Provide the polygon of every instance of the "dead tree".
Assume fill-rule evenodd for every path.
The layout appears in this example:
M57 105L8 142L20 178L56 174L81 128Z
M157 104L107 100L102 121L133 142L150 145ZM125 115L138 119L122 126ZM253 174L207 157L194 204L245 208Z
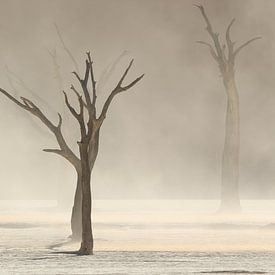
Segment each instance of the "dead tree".
M82 193L80 181L77 181L76 190L74 196L74 201L72 209L71 222L71 229L72 233L71 237L73 241L81 240L82 236L81 208L82 202L81 203L82 197ZM112 74L120 60L129 52L123 50L122 54L102 72L97 83L97 92L99 95L102 91L103 86L104 86ZM77 74L79 74L79 66L70 49L67 45L57 24L54 24L58 38L60 41L63 49L72 63ZM58 81L60 87L62 87L62 83L63 83L60 71L60 67L57 61L57 54L55 50L51 51L48 51L52 58L55 72L55 77Z
M219 34L214 31L202 5L195 5L200 11L206 23L206 29L212 41L212 43L201 41L196 41L208 47L211 55L216 62L219 68L225 89L227 98L227 106L225 128L225 140L222 161L222 173L221 196L221 200L220 211L240 211L239 185L238 181L239 175L239 161L240 139L240 124L239 97L235 80L235 60L240 51L252 42L260 38L261 37L256 37L249 40L235 49L235 42L232 41L230 35L230 31L235 19L231 21L227 28L225 36L225 44L221 44L219 38Z
M42 151L53 153L63 157L72 164L76 171L77 177L78 186L81 186L82 206L82 239L81 246L78 252L81 255L88 255L93 253L93 240L91 216L91 186L90 188L91 174L98 154L99 146L99 135L101 127L106 117L109 107L116 95L117 95L130 89L142 79L144 75L143 74L127 85L122 85L133 63L132 59L130 63L115 87L111 92L104 104L99 115L97 115L96 104L97 98L96 83L93 68L93 64L89 51L87 55L85 72L83 78L76 72L73 73L79 82L82 92L79 92L72 84L71 89L77 97L79 105L79 112L70 104L67 93L63 92L66 106L79 125L80 133L80 140L77 142L79 150L79 156L74 153L67 143L62 133L62 116L58 113L59 119L57 125L50 121L37 105L25 97L21 97L21 101L17 99L5 90L0 87L0 92L17 105L23 109L29 112L40 120L54 135L59 147L58 149L45 149ZM89 80L92 85L91 91L89 91L88 84Z
M71 238L73 241L77 241L81 240L82 236L81 208L82 202L81 203L82 198L81 193L82 193L81 188L81 183L77 180L76 190L74 196L74 201L72 209L71 220L71 229L72 233ZM116 60L109 65L101 74L97 83L97 92L99 95L102 91L103 86L104 86L112 74L123 57L127 55L128 51L123 51L116 59ZM59 89L61 92L63 89L63 82L60 70L60 66L57 59L57 53L56 49L51 50L53 51L47 50L52 59L55 73L54 78L57 80ZM68 57L72 62L76 72L79 73L79 67L76 60L73 55L68 46L67 46L57 25L55 24L56 31L59 39L62 45L64 51L67 53ZM62 116L65 115L65 111L66 107L64 102L62 110Z

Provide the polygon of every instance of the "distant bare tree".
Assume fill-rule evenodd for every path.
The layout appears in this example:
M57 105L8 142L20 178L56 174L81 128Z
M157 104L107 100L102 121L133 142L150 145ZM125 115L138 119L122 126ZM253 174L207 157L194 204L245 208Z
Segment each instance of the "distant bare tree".
M232 42L230 35L230 31L235 19L231 21L227 28L225 36L226 40L226 44L221 44L219 38L219 34L214 31L202 5L195 5L200 11L206 23L206 29L214 45L203 41L196 41L208 47L212 56L218 65L223 81L226 93L227 99L226 124L225 125L225 139L222 162L222 174L221 197L220 211L240 211L240 204L238 180L239 176L239 158L240 136L240 122L239 97L235 80L235 60L240 51L252 42L261 38L260 37L256 37L249 40L235 49L235 42Z
M65 140L61 130L62 124L62 116L58 113L59 120L56 125L49 120L36 104L24 97L21 97L21 101L18 100L4 89L0 88L0 92L13 102L18 106L27 111L42 121L47 128L53 133L59 146L59 149L44 149L43 151L57 154L61 156L71 163L75 169L77 174L77 180L79 184L76 186L81 186L82 206L82 239L81 246L78 252L81 255L89 255L93 253L93 240L91 216L91 187L90 189L91 174L98 154L99 144L99 135L101 127L106 117L107 111L115 96L130 89L142 79L144 75L141 75L129 84L124 86L123 83L133 63L132 59L130 63L115 87L111 92L104 104L99 115L97 115L96 104L97 98L96 83L93 68L93 63L89 51L87 54L85 74L82 79L76 71L74 74L79 82L82 92L81 94L72 84L71 89L77 97L79 105L79 113L70 103L67 94L64 92L65 103L70 112L79 124L80 134L80 141L77 142L79 150L79 157L72 151ZM92 85L91 92L88 88L89 79Z

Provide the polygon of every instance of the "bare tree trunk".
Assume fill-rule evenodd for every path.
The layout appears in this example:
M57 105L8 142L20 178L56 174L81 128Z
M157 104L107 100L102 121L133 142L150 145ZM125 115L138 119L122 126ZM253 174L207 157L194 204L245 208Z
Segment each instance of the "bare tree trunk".
M212 43L201 41L196 41L208 47L211 55L217 63L222 76L227 96L227 107L225 131L225 141L223 153L222 166L221 202L220 211L228 211L235 212L240 211L240 205L238 181L239 173L239 158L240 136L240 123L239 100L238 94L235 82L235 60L239 52L254 41L260 39L260 37L255 37L242 44L235 49L235 42L232 42L230 35L231 28L236 19L232 19L226 30L225 37L225 43L220 42L219 34L214 31L206 13L202 5L195 5L200 11L206 23L206 29L212 41Z
M81 240L82 236L82 190L81 175L81 171L77 172L77 185L74 200L74 204L72 210L71 220L72 240L77 241ZM89 156L89 162L90 169L91 173L98 154L99 144L99 130L95 133L95 138L91 140L89 148L90 151Z
M72 241L80 241L82 237L82 190L81 173L79 170L77 173L77 184L74 198L74 202L72 210L71 219Z
M82 240L80 249L78 254L85 255L89 255L93 254L93 238L91 222L91 186L90 184L91 174L89 162L88 149L88 144L84 142L85 143L80 143L80 155L81 159L82 177L81 181L82 183Z
M234 78L234 74L224 79L224 84L226 89L227 97L227 110L226 115L225 136L225 140L223 153L222 166L222 175L221 196L221 200L220 211L236 212L240 211L240 207L239 188L238 184L239 172L239 159L240 137L240 124L239 103L239 99Z

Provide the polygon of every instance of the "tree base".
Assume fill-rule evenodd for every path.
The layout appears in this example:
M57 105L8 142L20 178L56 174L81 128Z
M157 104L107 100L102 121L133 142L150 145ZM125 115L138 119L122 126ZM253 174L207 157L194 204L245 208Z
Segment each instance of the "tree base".
M93 255L93 244L92 242L86 243L88 242L83 242L82 241L81 246L78 252L78 255Z

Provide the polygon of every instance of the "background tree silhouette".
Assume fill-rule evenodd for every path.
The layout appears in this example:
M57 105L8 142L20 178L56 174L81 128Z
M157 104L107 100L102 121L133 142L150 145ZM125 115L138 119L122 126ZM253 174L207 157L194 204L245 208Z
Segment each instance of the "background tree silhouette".
M219 39L219 34L214 31L206 13L202 5L195 5L200 11L206 23L206 29L214 45L210 43L202 41L196 41L208 47L211 55L218 65L222 77L227 99L227 104L225 128L225 139L222 160L222 172L221 195L221 200L220 211L240 211L239 184L239 162L240 140L240 112L239 97L235 79L235 59L241 50L254 41L260 39L260 37L256 37L249 40L236 48L235 47L235 42L232 41L230 35L230 31L235 19L233 19L227 27L225 36L226 40L225 44L222 44Z

